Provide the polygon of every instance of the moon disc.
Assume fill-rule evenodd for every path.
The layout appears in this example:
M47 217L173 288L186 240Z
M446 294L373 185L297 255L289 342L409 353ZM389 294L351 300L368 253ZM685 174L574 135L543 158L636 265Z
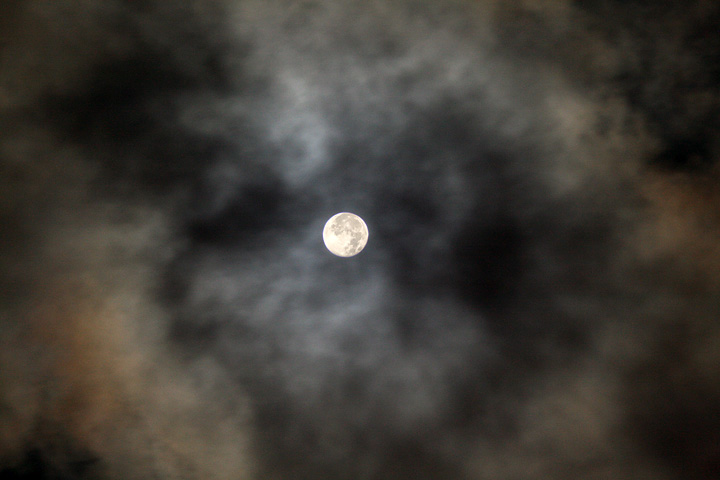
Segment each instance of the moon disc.
M323 241L330 252L337 256L344 257L350 257L356 255L361 252L367 243L369 234L367 226L360 216L347 212L342 212L333 216L327 221L323 230Z

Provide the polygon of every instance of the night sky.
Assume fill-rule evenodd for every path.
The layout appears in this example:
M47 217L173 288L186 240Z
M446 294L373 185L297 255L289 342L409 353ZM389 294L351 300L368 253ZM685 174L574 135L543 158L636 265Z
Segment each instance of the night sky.
M720 480L720 3L709 0L312 0L5 0L0 3L0 480L188 479L195 480ZM324 247L321 229L333 214L348 211L362 216L370 231L370 241L357 257L337 258Z

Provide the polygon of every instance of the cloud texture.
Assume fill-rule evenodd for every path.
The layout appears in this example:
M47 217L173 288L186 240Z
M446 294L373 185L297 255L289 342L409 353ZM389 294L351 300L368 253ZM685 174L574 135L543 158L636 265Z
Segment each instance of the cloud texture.
M718 479L720 416L720 273L718 167L718 8L712 2L520 1L192 1L179 5L152 1L6 1L0 9L0 264L0 471L5 478L352 479ZM326 219L339 211L357 212L370 227L370 242L360 255L343 260L327 253L320 237Z

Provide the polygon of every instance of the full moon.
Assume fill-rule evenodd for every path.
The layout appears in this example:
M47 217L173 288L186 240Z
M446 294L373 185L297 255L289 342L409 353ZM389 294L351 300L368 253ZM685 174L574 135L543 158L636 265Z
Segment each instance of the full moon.
M368 228L362 218L354 214L346 212L342 212L335 215L330 218L325 225L323 231L323 240L328 250L336 256L345 257L350 257L356 255L361 252L367 243L369 234Z

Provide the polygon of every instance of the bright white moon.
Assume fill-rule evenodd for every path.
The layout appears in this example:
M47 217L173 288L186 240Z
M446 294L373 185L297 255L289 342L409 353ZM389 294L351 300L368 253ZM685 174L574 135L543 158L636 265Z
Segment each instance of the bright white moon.
M354 214L346 212L342 212L331 217L327 222L323 230L323 239L326 246L330 252L337 256L344 257L350 257L356 255L362 251L368 241L369 231L364 221L358 216Z

